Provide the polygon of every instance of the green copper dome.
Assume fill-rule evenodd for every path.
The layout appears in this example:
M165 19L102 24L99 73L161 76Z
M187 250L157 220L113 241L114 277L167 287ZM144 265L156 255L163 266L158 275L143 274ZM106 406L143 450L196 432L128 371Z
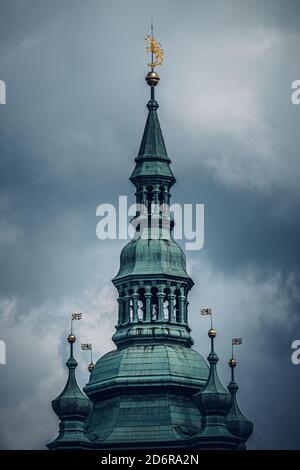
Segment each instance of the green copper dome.
M176 385L179 387L195 387L195 390L204 385L208 376L208 368L207 364L201 355L192 349L176 345L158 343L147 345L133 345L120 350L115 350L108 353L98 360L91 374L89 382L84 390L89 396L96 392L98 393L116 387L140 386L159 385Z
M54 411L61 419L70 416L77 416L81 418L85 418L88 414L90 410L91 404L87 397L83 394L78 385L76 379L74 370L77 366L77 362L74 357L70 357L66 364L69 370L69 377L66 385L63 391L57 398L52 401L52 406Z
M137 239L135 240L131 240L122 250L120 258L120 269L115 279L119 279L128 275L133 275L162 274L187 278L189 277L186 271L186 258L184 253L180 246L172 239L168 240L160 239Z
M184 346L165 344L156 341L148 345L132 345L122 349L111 351L98 360L91 374L90 381L84 390L94 403L94 413L88 431L90 439L102 443L103 448L113 446L129 448L139 446L153 445L157 448L170 445L170 442L181 442L186 438L197 434L200 430L201 416L192 399L193 394L204 386L208 375L208 366L200 354L193 350Z

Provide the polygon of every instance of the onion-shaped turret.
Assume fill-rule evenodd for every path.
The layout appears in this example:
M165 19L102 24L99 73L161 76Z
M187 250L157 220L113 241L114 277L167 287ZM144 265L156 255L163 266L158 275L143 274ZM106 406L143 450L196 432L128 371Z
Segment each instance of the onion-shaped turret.
M253 431L253 423L244 416L239 407L237 401L236 394L238 390L238 386L235 381L234 372L237 362L234 358L230 358L229 365L231 369L231 381L228 386L228 389L231 395L231 406L226 419L227 423L227 427L231 433L238 437L242 440L242 443L245 443L246 441L251 435Z
M67 383L63 391L57 398L52 401L52 408L60 420L59 434L55 440L48 445L49 449L67 448L69 447L74 448L88 447L90 442L86 435L86 428L85 421L91 409L91 402L87 397L80 389L76 380L75 370L78 364L73 355L73 346L76 340L75 334L69 334L68 341L70 345L70 357L66 363L69 373Z
M210 365L210 369L208 378L206 384L203 389L194 396L195 401L202 414L202 430L199 436L201 440L203 447L210 448L236 448L239 442L239 440L229 432L226 426L226 415L230 406L231 401L231 397L229 393L224 387L219 379L216 366L219 359L214 348L214 340L216 336L216 330L212 327L207 334L211 340L211 350L207 359Z

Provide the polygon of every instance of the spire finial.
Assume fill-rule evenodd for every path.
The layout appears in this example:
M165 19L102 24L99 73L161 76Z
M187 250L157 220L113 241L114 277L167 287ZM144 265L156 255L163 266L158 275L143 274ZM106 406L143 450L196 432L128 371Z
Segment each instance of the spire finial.
M148 65L151 69L152 73L153 72L155 67L162 65L164 58L164 51L162 48L160 43L154 38L153 33L153 16L151 19L151 34L147 34L145 37L145 40L148 41L147 52L152 54L151 55L151 62L148 63Z
M234 370L237 365L237 360L232 356L229 361L228 363L230 368L231 368L231 381L228 387L229 391L232 393L237 391L237 384L235 388L234 386L233 388L233 384L235 384L235 381ZM234 390L232 389L234 388Z
M153 33L153 17L151 17L151 33L145 36L145 39L148 43L146 51L151 54L151 61L147 64L151 70L147 75L145 79L146 79L147 83L151 88L151 99L154 100L154 88L158 83L160 79L159 75L157 73L154 69L162 64L164 59L164 51L162 48L160 43L154 38Z

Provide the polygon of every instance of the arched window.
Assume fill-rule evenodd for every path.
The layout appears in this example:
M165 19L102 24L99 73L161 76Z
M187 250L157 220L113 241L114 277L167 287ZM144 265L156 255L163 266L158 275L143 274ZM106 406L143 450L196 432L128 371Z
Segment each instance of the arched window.
M148 219L149 224L151 220L151 205L153 201L154 195L153 190L153 186L149 185L151 186L147 186L147 203Z
M160 186L159 189L159 204L164 204L165 202L165 188L162 186Z
M133 320L133 313L134 315L133 308L133 302L132 295L133 291L131 289L129 292L130 297L129 302L129 321L132 322Z
M163 316L164 320L168 321L170 319L169 316L169 299L168 301L169 290L167 287L164 291L165 295L164 297L163 310Z
M138 291L139 296L138 305L138 320L140 321L144 321L145 319L146 304L145 301L145 290L144 288L140 288Z
M175 299L174 310L174 314L175 322L179 323L180 321L180 316L179 299L180 293L179 289L176 289L175 292Z

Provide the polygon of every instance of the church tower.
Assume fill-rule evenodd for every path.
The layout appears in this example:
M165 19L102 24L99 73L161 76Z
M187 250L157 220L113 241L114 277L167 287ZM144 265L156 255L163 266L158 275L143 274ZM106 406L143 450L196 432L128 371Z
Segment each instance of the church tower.
M155 89L160 79L154 68L162 62L163 52L153 35L147 37L152 58L146 80L150 90L150 99L147 104L148 114L139 150L130 179L134 186L138 210L133 221L137 230L134 237L121 251L119 270L113 281L118 294L118 315L116 329L113 338L116 348L99 359L91 370L89 381L84 390L92 409L85 420L85 426L80 425L80 442L76 447L100 449L137 449L238 448L246 439L246 418L238 413L235 396L236 389L232 384L229 391L222 386L218 378L216 366L218 359L214 349L215 330L209 330L212 349L207 363L201 355L192 348L193 342L188 321L188 298L193 282L187 272L185 254L173 237L174 221L169 209L172 188L175 182L157 113L159 105L155 97ZM52 448L73 447L67 445L66 433L48 445ZM55 399L53 403L54 410L61 419L65 418ZM235 407L228 427L227 418L231 406ZM73 353L68 367L74 367ZM238 422L241 417L244 421L240 427ZM249 434L253 430L249 424Z

